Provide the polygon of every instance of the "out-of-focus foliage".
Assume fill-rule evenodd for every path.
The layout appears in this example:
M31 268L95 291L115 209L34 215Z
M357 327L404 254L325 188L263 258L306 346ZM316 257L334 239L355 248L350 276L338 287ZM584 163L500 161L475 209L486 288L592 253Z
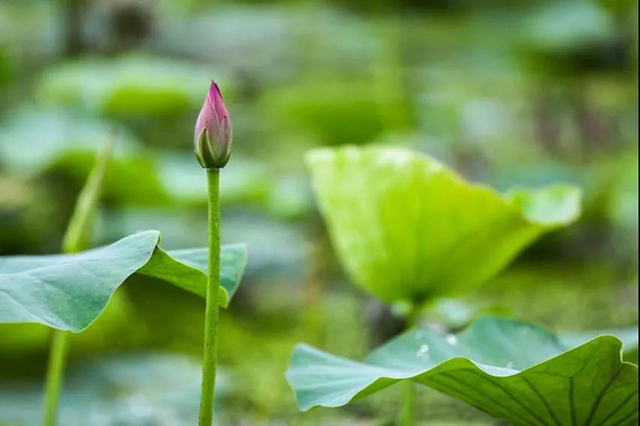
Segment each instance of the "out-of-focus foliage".
M615 37L615 32L613 19L608 13L593 2L585 1L576 1L572 2L560 2L553 4L545 4L538 8L527 20L528 25L524 32L529 37L529 41L533 47L546 50L561 52L604 41Z
M138 139L120 125L108 125L96 119L75 116L62 110L25 110L8 117L0 131L0 158L6 168L17 175L36 176L55 176L74 186L81 185L91 166L97 148L106 135L113 131L118 140L113 159L108 169L104 197L107 204L118 206L165 206L175 204L189 205L206 203L206 182L202 178L202 170L193 167L193 154L170 150L153 151L142 146ZM222 180L221 196L224 204L252 204L266 208L277 215L285 217L296 216L308 210L308 191L304 186L287 184L291 176L273 177L269 172L269 166L247 159L234 157L234 161L228 167ZM37 140L38 149L24 149L24 140Z
M385 128L380 112L379 102L371 82L359 81L355 83L339 82L334 79L329 79L325 82L315 80L310 84L286 87L264 94L264 109L270 116L270 122L278 129L282 129L286 132L298 131L312 136L320 143L325 145L352 144L361 144L375 140ZM319 92L318 87L323 87Z
M210 81L213 74L221 84L227 83L224 78L212 70L180 62L132 56L119 58L118 60L90 59L62 65L49 71L43 78L37 91L43 102L62 107L79 107L104 116L126 119L133 119L143 117L170 117L192 111L200 105L203 99L202 90Z
M134 426L143 423L157 423L165 421L180 422L197 422L197 412L184 408L191 406L191 400L198 397L201 368L194 360L179 355L151 354L106 355L73 367L66 378L64 414L66 426L80 426L89 422L96 425L112 421L124 426ZM8 422L36 424L41 420L41 413L33 408L40 404L42 396L40 387L25 385L16 385L11 389L0 388L0 410L3 414L3 421ZM217 390L220 396L228 393L228 381L223 372L220 378L220 385Z
M139 143L128 131L120 126L115 126L98 119L70 114L62 110L40 109L26 109L15 111L3 118L2 125L0 129L0 164L13 173L26 174L39 172L68 152L81 151L95 153L102 144L111 130L117 132L117 143L114 149L116 159L125 153L134 152L140 148Z
M7 53L0 46L0 88L5 86L9 83L12 76L12 67Z

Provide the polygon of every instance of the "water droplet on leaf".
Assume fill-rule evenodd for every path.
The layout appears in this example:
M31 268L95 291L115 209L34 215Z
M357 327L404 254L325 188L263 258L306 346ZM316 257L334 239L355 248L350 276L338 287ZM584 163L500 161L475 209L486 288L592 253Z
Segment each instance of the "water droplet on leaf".
M446 336L446 340L449 345L453 346L457 345L458 341L458 338L454 335L451 334Z
M430 350L429 345L424 344L418 349L417 354L416 352L417 357L427 360L430 358L429 351Z

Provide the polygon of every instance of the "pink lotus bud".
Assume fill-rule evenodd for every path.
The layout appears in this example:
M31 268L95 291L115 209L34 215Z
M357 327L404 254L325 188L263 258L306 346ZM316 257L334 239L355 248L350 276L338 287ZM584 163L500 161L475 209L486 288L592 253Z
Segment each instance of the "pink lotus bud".
M221 93L216 83L212 81L203 105L196 121L194 134L195 154L200 164L203 168L223 168L229 160L232 141L232 130L230 118L222 97Z

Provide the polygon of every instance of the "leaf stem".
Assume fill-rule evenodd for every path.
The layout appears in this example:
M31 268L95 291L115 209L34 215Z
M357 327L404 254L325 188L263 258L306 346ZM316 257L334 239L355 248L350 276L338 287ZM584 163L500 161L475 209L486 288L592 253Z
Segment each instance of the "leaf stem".
M60 330L54 330L52 337L46 380L45 391L44 415L43 426L53 426L57 423L58 406L60 391L64 382L64 373L66 361L67 345L68 332Z
M62 248L63 253L75 253L86 249L89 245L93 222L112 149L115 142L115 135L111 134L107 137L98 154L94 165L77 199L63 239ZM64 373L66 362L68 332L60 330L53 330L49 359L47 368L45 388L43 426L55 426L57 422L59 398L64 381Z
M209 249L208 264L209 270L205 314L205 325L202 386L201 393L199 426L209 426L213 424L214 403L217 361L220 296L220 226L219 169L210 167L207 171L208 189L208 217Z
M411 426L415 425L416 409L416 397L415 386L412 381L408 380L404 384L402 404L399 421L399 426ZM406 330L410 330L416 326L418 322L418 309L413 305L412 305L406 317Z

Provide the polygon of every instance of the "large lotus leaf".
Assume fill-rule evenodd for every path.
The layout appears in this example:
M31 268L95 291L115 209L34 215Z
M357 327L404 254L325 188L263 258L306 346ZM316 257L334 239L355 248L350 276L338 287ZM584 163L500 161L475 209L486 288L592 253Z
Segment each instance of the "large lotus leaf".
M622 342L613 336L602 336L569 350L553 335L537 327L515 321L495 318L485 318L478 321L461 334L445 336L423 329L410 331L376 351L363 363L349 361L303 345L296 348L287 376L302 411L316 406L337 407L380 390L400 381L408 380L425 385L470 404L515 426L596 426L630 426L638 423L638 367L621 361Z
M136 273L155 277L204 297L206 292L207 249L191 249L166 252L159 247L160 235L158 231L145 231L127 237L107 246L75 254L39 256L16 256L0 258L0 323L41 323L57 329L79 332L89 326L102 312L116 289L130 276ZM223 246L221 254L221 304L226 307L239 285L247 260L245 245Z
M534 191L521 189L504 196L483 185L469 183L434 159L402 148L384 147L346 147L338 149L321 149L310 152L307 157L319 203L339 256L354 281L387 302L406 300L419 303L434 297L469 289L482 283L502 269L525 247L546 232L574 221L579 216L581 195L579 189L566 185L557 185Z

